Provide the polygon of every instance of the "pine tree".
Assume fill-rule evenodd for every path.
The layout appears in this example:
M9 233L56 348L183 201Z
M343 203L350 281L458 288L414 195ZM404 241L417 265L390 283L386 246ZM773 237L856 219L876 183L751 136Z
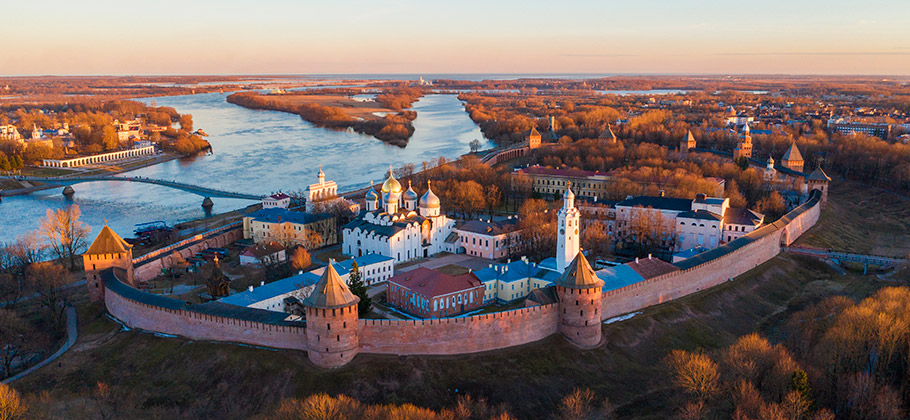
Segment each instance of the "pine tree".
M368 296L366 287L363 282L357 263L353 260L348 282L350 291L361 299L358 304L358 312L360 316L364 316L369 313L371 306L371 298Z

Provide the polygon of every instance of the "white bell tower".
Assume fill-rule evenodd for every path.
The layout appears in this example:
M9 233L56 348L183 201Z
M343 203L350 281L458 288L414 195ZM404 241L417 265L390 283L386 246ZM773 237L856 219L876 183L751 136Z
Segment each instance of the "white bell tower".
M571 183L568 183L566 191L564 195L564 205L560 210L558 214L558 234L557 253L556 257L557 263L557 271L561 273L565 271L566 267L572 262L579 252L580 224L580 217L578 209L574 205L574 200L575 196L571 189Z

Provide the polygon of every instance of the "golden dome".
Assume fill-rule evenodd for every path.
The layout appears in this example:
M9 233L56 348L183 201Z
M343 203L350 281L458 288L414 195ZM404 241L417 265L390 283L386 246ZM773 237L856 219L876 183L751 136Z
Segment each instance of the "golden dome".
M433 193L428 182L428 189L426 193L421 197L419 202L419 206L423 208L440 208L440 200L437 195Z
M401 185L394 177L393 171L391 165L390 167L389 176L387 180L383 184L381 190L382 193L387 193L391 192L393 193L400 194L402 189Z

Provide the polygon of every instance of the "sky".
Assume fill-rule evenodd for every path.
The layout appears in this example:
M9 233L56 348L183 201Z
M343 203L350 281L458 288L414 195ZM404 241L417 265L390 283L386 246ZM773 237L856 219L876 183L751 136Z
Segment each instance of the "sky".
M749 2L702 0L501 1L495 0L422 1L298 0L161 0L154 2L94 0L8 0L0 10L3 22L0 26L0 75L160 74L293 74L394 73L417 74L467 73L726 74L851 74L910 75L910 0L770 0Z

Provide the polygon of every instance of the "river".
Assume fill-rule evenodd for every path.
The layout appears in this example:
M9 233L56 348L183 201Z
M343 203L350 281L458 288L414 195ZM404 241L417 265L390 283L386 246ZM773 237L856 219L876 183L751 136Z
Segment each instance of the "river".
M399 167L407 163L417 164L442 156L453 159L469 151L469 142L477 138L487 147L493 147L466 114L460 101L453 95L427 95L413 105L418 116L414 123L415 131L406 148L388 145L372 137L346 131L333 131L316 127L293 114L273 111L251 110L227 103L225 94L208 93L192 95L139 99L144 102L173 107L179 112L193 114L194 127L207 132L214 151L212 155L171 161L129 172L130 175L169 180L252 194L267 194L279 191L290 192L304 190L308 184L316 182L316 175L321 164L328 180L335 180L342 191L365 185L372 179L381 183L390 164ZM162 219L170 224L203 217L202 197L184 191L148 184L109 181L80 183L74 186L76 192L71 201L61 195L62 187L22 196L4 197L0 205L0 243L13 241L18 236L36 228L47 209L63 208L72 203L78 204L82 212L82 220L93 228L88 237L93 238L105 221L122 236L132 236L134 224ZM230 211L255 203L248 200L214 198L214 214Z

